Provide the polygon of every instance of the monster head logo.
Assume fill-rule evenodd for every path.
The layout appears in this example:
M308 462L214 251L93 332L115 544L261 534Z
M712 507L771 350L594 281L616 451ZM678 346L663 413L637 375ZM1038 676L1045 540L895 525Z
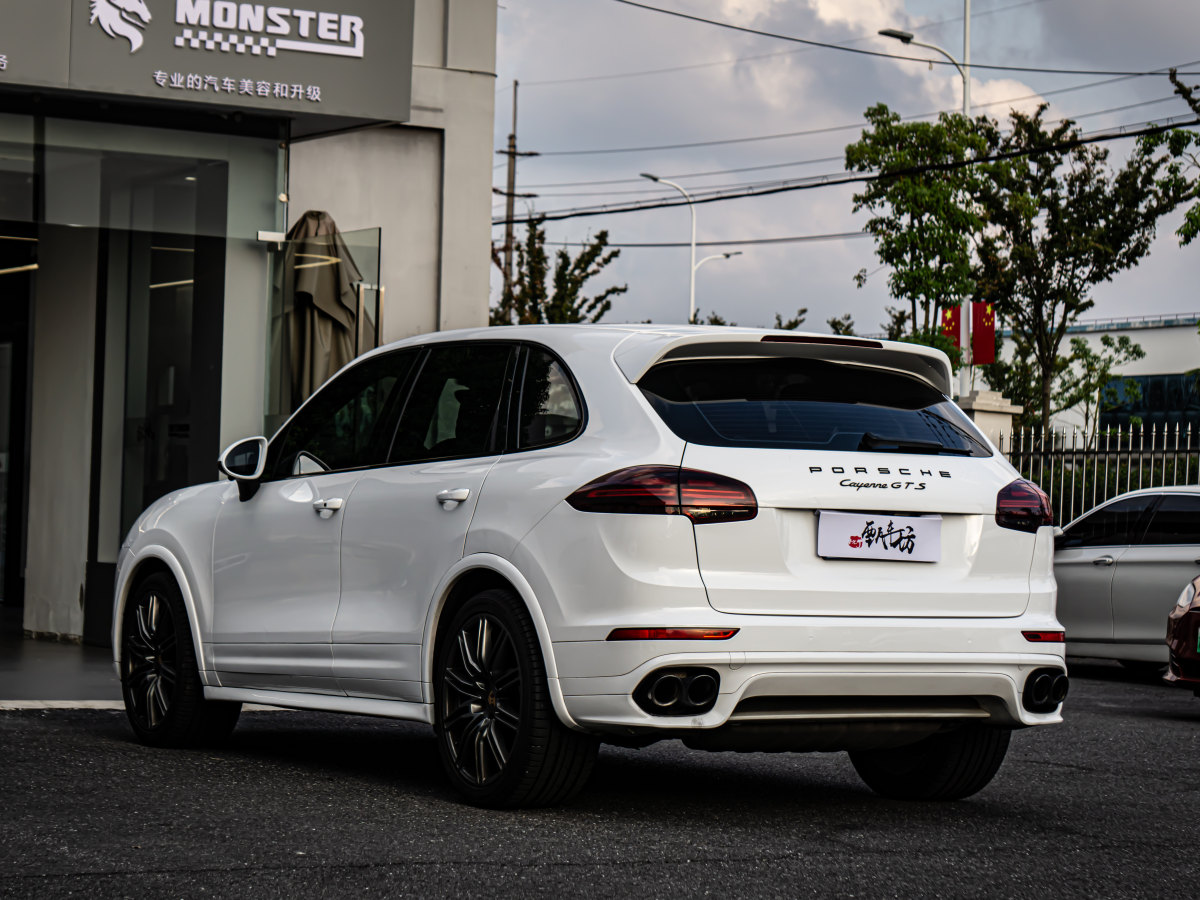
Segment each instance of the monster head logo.
M151 14L144 0L90 0L91 13L90 24L98 24L112 38L123 37L129 41L131 54L140 49L144 40L141 30L151 21Z

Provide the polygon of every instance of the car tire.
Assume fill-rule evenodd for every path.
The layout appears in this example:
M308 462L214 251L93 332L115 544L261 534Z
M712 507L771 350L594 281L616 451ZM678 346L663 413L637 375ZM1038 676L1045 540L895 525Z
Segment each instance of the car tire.
M205 700L186 610L177 584L169 574L156 573L141 581L132 591L123 613L120 669L122 693L127 715L138 740L148 745L162 747L180 747L206 745L227 738L236 725L241 709L241 702Z
M850 758L861 779L876 793L889 798L909 800L955 800L967 797L979 791L991 781L1004 759L1010 742L1011 729L968 725L949 732L934 734L913 744L891 749L850 752Z
M559 721L552 706L542 654L533 624L522 601L508 589L488 589L472 597L457 613L439 641L435 658L435 724L440 756L449 780L468 802L481 807L502 808L549 806L567 801L587 782L597 754L598 742L594 737L569 730Z

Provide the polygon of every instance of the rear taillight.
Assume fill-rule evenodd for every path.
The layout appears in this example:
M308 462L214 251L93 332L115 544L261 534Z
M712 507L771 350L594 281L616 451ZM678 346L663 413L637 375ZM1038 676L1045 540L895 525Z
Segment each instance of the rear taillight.
M995 517L997 524L1005 528L1035 533L1041 526L1053 525L1053 514L1048 497L1036 484L1024 479L1018 479L1005 487L998 493Z
M685 515L697 524L751 520L757 515L757 499L749 486L735 479L711 473L668 466L635 466L612 472L583 486L568 497L567 502L579 511L606 513Z

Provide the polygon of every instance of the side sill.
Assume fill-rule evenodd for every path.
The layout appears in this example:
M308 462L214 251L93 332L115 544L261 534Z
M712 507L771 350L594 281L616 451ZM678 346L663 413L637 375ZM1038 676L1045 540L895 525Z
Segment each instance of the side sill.
M204 693L205 699L233 701L295 709L332 712L400 719L432 724L432 705L406 701L386 700L251 689L205 686Z

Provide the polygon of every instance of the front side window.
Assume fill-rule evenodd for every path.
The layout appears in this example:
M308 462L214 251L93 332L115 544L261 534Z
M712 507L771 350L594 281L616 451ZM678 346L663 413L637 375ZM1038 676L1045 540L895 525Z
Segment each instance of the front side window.
M571 381L561 363L548 352L540 348L531 347L526 358L520 393L520 407L516 449L527 450L562 442L577 434L583 422L581 404Z
M280 478L363 467L386 462L402 389L419 351L407 350L370 358L338 376L322 388L296 415L272 444L267 466L268 477Z
M1138 543L1146 526L1146 515L1156 499L1152 494L1118 500L1092 512L1067 528L1057 543L1057 550L1082 547L1125 546Z
M429 460L463 458L486 455L494 449L497 425L503 421L500 402L505 395L509 362L514 347L508 344L488 341L471 344L432 345L417 378L399 423L389 462L405 463Z
M1155 510L1141 543L1148 545L1200 544L1200 496L1173 494L1166 494Z
M688 442L713 446L940 454L985 457L992 453L965 414L936 389L921 380L896 371L822 360L786 357L709 359L659 363L640 381L638 386L672 431Z

